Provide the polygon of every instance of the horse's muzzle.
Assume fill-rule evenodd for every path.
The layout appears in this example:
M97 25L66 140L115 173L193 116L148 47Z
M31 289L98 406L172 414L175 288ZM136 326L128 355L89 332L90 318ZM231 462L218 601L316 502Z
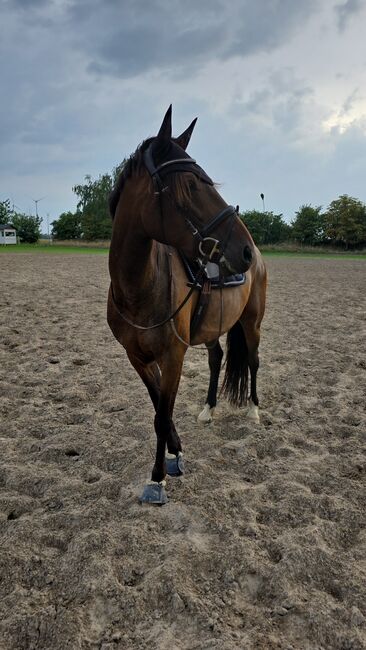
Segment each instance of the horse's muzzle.
M248 270L251 264L253 256L253 254L252 250L250 246L246 245L244 248L243 252L243 256L244 266L245 264L244 272Z
M250 268L253 258L253 249L249 245L245 245L241 255L239 250L238 252L239 254L235 261L231 259L229 262L228 255L222 255L219 261L221 268L225 269L231 274L236 274L245 273Z

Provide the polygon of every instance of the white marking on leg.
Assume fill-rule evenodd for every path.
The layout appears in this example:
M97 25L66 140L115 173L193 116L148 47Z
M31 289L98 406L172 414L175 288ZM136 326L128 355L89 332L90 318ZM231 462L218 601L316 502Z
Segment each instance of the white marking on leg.
M178 457L176 456L180 457L184 455L183 454L180 450L177 455L172 453L166 452L166 459L174 459Z
M165 488L166 486L166 481L164 478L162 481L158 482L151 480L146 480L146 485L159 485Z
M212 418L214 413L215 407L210 407L208 403L206 403L203 410L201 412L198 416L198 421L204 423L208 423L212 421Z
M249 400L249 409L247 413L247 418L251 420L256 423L260 423L259 411L258 406L255 405L252 400Z

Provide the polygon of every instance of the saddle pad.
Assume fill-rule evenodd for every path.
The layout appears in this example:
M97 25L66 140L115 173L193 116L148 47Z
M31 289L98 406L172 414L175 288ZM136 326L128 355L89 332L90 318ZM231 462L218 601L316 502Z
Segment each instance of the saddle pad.
M245 284L246 280L246 276L244 272L244 274L236 274L228 276L224 278L214 278L210 277L211 285L212 289L224 288L233 287ZM188 286L190 286L194 283L195 277L199 269L198 263L192 263L187 260L183 254L180 254L181 259L184 267L186 271L188 280ZM197 289L202 289L202 283L197 283Z

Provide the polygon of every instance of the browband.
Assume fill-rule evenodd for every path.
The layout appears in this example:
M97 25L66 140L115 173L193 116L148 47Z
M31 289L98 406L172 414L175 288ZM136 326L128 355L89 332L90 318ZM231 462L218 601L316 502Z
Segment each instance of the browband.
M156 168L152 152L152 142L144 153L144 162L146 167L153 179L156 179L157 183L162 185L160 177L171 173L182 172L190 172L197 176L201 180L206 183L212 185L214 184L212 180L200 166L196 163L195 159L189 157L185 158L172 159L162 163Z

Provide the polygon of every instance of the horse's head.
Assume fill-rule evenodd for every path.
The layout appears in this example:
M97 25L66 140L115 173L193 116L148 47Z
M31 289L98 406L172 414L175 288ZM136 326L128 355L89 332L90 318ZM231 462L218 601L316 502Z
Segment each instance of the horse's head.
M144 230L149 237L177 248L190 260L198 259L205 264L209 261L219 264L225 274L245 272L249 269L252 260L254 245L250 234L232 206L228 206L215 187L212 181L193 159L189 157L186 151L196 120L177 138L172 138L171 106L165 116L157 136L149 141L144 152L144 163L150 175L153 186L153 203L150 197L145 197L145 203L142 212L142 222Z

